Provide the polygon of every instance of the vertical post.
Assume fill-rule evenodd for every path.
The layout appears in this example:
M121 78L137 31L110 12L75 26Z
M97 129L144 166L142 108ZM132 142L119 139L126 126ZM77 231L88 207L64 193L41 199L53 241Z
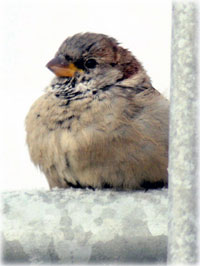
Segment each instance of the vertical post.
M169 220L168 243L168 263L193 263L197 262L197 227L198 223L197 218L197 193L198 185L197 181L198 173L197 165L198 159L198 143L197 139L198 127L198 105L197 64L198 53L197 45L198 39L197 22L197 18L198 11L194 1L173 1L172 26L172 60L171 87L170 128L169 159Z

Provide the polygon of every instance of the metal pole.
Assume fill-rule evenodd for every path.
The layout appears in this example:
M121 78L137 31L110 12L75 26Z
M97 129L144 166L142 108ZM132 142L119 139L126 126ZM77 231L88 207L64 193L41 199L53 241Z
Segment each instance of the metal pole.
M144 263L155 263L159 264L166 263L167 255L167 208L168 204L167 189L143 192L144 191L128 192L104 191L97 191L68 189L66 190L57 189L52 191L16 191L4 192L2 195L3 211L2 254L3 263L11 265L22 263L25 265L30 264L35 264L39 265L49 263L50 265L59 264L102 264L106 265Z
M197 74L197 44L198 40L197 35L197 6L194 1L176 1L173 3L172 24L172 56L171 93L170 122L170 137L169 160L169 213L168 248L168 263L193 263L197 262L197 191L198 186L197 181L198 171L197 167L198 143L197 139L198 127L198 97Z

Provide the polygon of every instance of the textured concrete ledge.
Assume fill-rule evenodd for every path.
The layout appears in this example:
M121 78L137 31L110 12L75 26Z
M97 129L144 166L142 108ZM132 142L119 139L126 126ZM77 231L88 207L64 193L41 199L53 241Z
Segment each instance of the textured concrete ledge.
M2 197L3 199L3 259L4 263L50 263L64 264L81 263L161 263L165 263L167 255L167 212L168 206L167 193L167 189L159 190L131 192L95 191L70 189L68 190L40 191L18 192L4 192Z

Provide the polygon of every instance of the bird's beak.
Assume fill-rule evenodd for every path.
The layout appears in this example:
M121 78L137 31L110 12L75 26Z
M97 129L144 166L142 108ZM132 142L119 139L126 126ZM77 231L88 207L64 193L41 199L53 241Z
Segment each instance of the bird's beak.
M56 57L47 63L46 67L51 70L51 71L55 73L56 76L61 77L72 77L74 76L76 72L82 72L84 71L76 67L73 63L64 61L59 57Z

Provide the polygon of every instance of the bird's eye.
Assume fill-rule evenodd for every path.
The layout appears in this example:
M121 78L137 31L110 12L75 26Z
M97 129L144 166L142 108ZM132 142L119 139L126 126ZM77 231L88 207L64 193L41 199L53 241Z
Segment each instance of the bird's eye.
M90 68L95 68L97 64L96 60L94 59L88 59L85 63L85 67Z

